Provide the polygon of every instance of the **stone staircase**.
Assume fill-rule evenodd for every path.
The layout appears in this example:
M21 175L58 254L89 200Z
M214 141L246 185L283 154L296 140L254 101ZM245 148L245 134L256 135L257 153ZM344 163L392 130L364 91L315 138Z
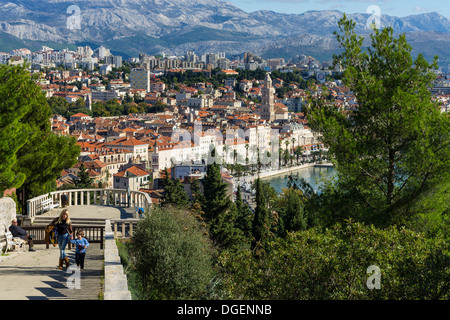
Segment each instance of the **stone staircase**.
M107 219L101 218L71 218L72 225L77 226L77 225L92 226L105 226L105 220ZM37 216L35 219L33 226L46 226L51 223L51 221L56 217L46 216Z

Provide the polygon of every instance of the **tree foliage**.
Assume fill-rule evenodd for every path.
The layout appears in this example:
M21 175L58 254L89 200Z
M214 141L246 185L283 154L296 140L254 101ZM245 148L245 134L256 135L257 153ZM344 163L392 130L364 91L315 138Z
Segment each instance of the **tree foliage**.
M390 227L384 230L351 221L347 221L323 232L313 228L308 230L289 233L286 238L278 238L268 243L268 250L256 257L250 250L243 250L233 255L228 252L223 253L219 260L224 272L222 289L229 299L280 300L303 300L308 299L331 300L400 299L412 300L417 299L448 299L450 295L450 258L448 244L440 240L429 241L423 235L404 228ZM380 289L370 289L367 284L374 271L366 272L371 265L380 269Z
M1 79L0 84L0 106L2 113L0 129L3 145L0 153L1 161L3 167L0 172L1 188L15 187L23 190L26 198L48 192L55 188L55 180L60 177L62 170L75 164L80 151L74 138L54 135L51 131L50 123L51 111L44 94L33 78L29 74L25 66L0 66L0 75Z
M246 244L246 239L244 234L243 227L239 225L240 219L239 213L235 205L228 194L227 186L222 178L220 165L214 162L207 165L206 175L202 180L203 188L202 203L201 205L205 214L205 221L209 228L211 237L216 245L223 249L236 249ZM212 150L213 158L216 150Z
M449 179L449 120L447 115L442 114L436 103L432 101L429 89L435 76L430 70L437 67L437 57L431 65L420 54L414 61L411 55L411 47L406 41L405 34L394 39L392 27L376 30L371 36L372 46L363 52L362 44L363 38L356 35L354 31L355 23L345 17L339 22L340 32L335 34L344 52L335 58L335 63L340 63L345 69L343 81L355 95L358 101L358 108L349 113L345 113L323 100L315 100L307 111L310 124L314 130L320 133L322 142L329 147L329 152L336 167L338 178L333 191L323 192L327 196L334 192L334 199L326 198L323 203L329 201L336 216L342 214L341 208L347 212L344 216L352 215L356 219L384 226L408 223L417 213L418 201L422 195L440 183ZM448 193L429 195L435 197L446 197L448 202Z
M76 188L81 189L93 188L94 187L92 179L90 177L88 172L85 167L83 163L81 163L78 175L78 180L75 180L75 184Z
M4 190L15 187L20 187L26 178L25 174L14 170L18 160L17 153L27 143L28 135L32 133L29 126L22 120L30 114L34 104L41 104L39 90L24 68L20 66L12 66L0 65L0 110L1 114L0 121L0 194L3 195Z
M162 205L165 206L167 205L178 206L186 209L189 204L189 198L182 184L179 179L172 179L169 174L167 168L165 171L165 176L163 180L164 195L162 199Z
M213 263L214 250L210 241L197 221L187 210L176 207L167 206L162 208L154 207L139 223L129 243L129 251L134 271L141 286L140 298L145 300L158 299L198 299L205 298L208 292L208 288L213 278Z

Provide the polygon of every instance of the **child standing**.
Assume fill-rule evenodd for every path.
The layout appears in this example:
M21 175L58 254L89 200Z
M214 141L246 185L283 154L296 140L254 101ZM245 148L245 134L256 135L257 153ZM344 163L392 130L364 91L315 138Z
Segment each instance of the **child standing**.
M82 270L84 269L84 262L86 253L86 249L89 245L89 243L85 237L84 239L84 233L82 230L78 230L76 234L77 238L69 241L76 246L75 260L78 267Z

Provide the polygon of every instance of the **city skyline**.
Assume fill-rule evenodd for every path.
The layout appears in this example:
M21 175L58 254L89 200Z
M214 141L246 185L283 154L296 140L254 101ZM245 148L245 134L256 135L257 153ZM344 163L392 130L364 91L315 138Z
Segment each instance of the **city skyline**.
M402 17L425 13L436 12L450 19L450 3L440 0L432 0L428 1L418 0L321 0L317 1L311 0L227 0L228 2L249 13L261 10L268 10L280 13L285 13L300 14L312 10L337 10L348 13L366 13L369 6L375 5L380 7L381 13L386 15Z

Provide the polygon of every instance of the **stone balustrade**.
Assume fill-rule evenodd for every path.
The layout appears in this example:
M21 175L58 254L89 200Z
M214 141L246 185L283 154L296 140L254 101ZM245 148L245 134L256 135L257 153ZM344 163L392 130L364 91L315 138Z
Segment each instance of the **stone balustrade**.
M152 206L151 198L147 193L139 191L132 191L124 189L73 189L69 190L64 190L56 191L27 200L27 215L33 224L35 216L43 212L47 209L45 204L45 200L52 199L53 203L61 205L63 200L63 195L67 196L67 206L92 205L98 205L122 207L137 207L146 209Z
M110 220L112 226L114 237L115 238L128 238L133 236L134 231L136 228L140 219L137 218L133 219L128 218L130 219L114 219Z

